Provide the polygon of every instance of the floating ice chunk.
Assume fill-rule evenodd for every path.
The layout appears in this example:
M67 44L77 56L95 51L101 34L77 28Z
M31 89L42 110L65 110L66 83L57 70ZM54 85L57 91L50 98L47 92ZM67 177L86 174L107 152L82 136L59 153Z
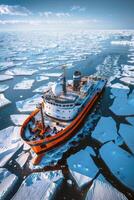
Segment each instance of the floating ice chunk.
M44 85L46 86L41 86L33 91L34 92L39 93L43 93L49 90L50 88L50 86Z
M62 73L45 73L42 75L49 77L58 77L62 75Z
M120 79L122 81L128 84L134 85L134 76L133 78L131 77L124 77Z
M15 61L25 61L29 58L25 57L13 57L12 60Z
M120 40L122 41L111 41L111 44L114 45L125 45L134 46L134 41Z
M108 183L102 175L101 175L95 180L94 181L88 192L85 200L113 200L113 199L116 200L127 200L127 198L120 192L116 189L109 183Z
M38 71L34 69L24 68L15 68L13 69L8 70L4 73L6 74L9 75L32 75Z
M0 71L5 70L11 67L15 66L15 64L11 61L8 62L8 61L4 62L0 62Z
M0 74L0 81L3 81L13 79L13 76L11 75Z
M100 155L110 170L114 175L118 179L127 187L133 190L134 190L134 183L133 179L134 175L134 169L133 171L134 165L134 157L127 152L125 151L121 148L116 145L112 142L109 142L101 147L100 151Z
M91 156L93 153L90 147L88 147L84 150L82 150L75 154L70 156L67 161L69 168L70 171L76 180L79 186L80 187L84 185L85 183L89 182L94 178L98 171L98 169L94 162L93 161L91 157ZM82 179L82 175L84 175L83 177ZM83 181L80 180L84 179L83 180Z
M9 86L7 85L0 85L0 92L3 92L9 88Z
M28 152L26 153L24 153L17 158L16 161L20 166L22 168L23 168L27 161L30 155L30 153Z
M122 89L123 90L119 89L119 90L114 88L114 89L111 90L114 95L115 96L116 96L112 105L110 108L111 111L112 109L112 113L113 112L117 115L133 115L134 113L134 92L132 92L129 96L128 98L127 96L128 90Z
M3 200L7 198L9 193L10 193L15 186L16 183L18 179L16 175L15 177L15 175L10 173L7 169L3 168L0 168L0 199Z
M99 141L103 143L110 140L116 140L118 136L117 133L116 124L114 120L110 117L101 117L101 118L98 123L96 127L95 128L95 129L92 134L92 137Z
M23 123L29 115L24 114L26 115L20 114L13 114L15 115L10 115L10 117L12 121L15 125L22 125Z
M39 82L45 80L49 80L49 77L43 76L44 75L39 75L36 77L36 81Z
M23 80L15 85L14 88L16 90L25 90L26 88L26 90L31 88L34 82L34 80L30 79L32 80L23 79L25 80Z
M123 138L125 142L132 152L134 153L134 126L130 125L122 124L120 126L119 132L120 134Z
M40 95L38 94L34 95L33 97L20 101L16 102L17 109L21 112L31 112L36 108L37 104L41 103L42 101L42 99Z
M76 182L79 188L83 187L84 185L92 181L93 178L91 178L82 174L75 171L70 170L70 171Z
M2 130L0 130L0 166L2 166L3 167L6 163L14 154L23 144L21 139L20 136L20 128L18 127L11 126Z
M45 200L49 200L53 198L58 188L61 185L62 179L60 179L57 181L54 180L47 177L46 179L45 174L45 173L41 172L43 173L34 173L26 178L23 182L17 193L14 195L13 200L20 200L27 199L27 196L29 200L40 200L44 199Z
M11 103L11 101L6 98L5 98L4 94L0 94L0 108Z
M118 96L120 94L118 93L123 93L124 95L124 90L126 94L127 92L128 94L129 90L128 86L122 85L124 84L117 83L112 85L111 86L111 92L114 96Z

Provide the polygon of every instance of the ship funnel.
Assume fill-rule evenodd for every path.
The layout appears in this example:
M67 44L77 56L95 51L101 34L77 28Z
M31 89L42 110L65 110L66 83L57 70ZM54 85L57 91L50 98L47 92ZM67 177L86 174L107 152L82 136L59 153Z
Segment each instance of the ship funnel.
M75 91L79 91L80 89L81 73L80 71L75 71L73 75L73 90Z
M63 67L62 65L63 73L63 92L65 96L66 93L66 70L65 72L66 65L64 65Z

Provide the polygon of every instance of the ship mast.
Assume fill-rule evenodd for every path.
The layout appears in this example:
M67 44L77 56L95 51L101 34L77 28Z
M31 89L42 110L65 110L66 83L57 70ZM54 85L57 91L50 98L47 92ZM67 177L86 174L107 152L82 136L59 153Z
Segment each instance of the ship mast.
M63 94L66 95L66 69L65 71L66 65L64 65L62 66L63 72Z

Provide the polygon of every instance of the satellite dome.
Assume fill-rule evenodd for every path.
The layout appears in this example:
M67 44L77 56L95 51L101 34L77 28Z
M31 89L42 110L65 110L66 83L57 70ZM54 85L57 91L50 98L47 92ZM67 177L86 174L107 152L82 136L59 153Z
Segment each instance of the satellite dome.
M52 91L55 96L60 96L63 91L63 87L61 83L55 83L52 87Z

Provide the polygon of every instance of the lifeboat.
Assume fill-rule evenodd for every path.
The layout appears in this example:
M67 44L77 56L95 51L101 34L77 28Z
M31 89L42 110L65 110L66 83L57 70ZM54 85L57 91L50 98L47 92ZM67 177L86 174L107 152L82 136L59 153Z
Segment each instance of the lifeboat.
M72 82L66 83L64 74L61 80L52 88L46 92L43 97L43 101L36 110L32 112L29 116L24 122L21 128L21 136L24 141L30 146L37 156L34 160L34 164L38 164L42 158L45 153L63 144L77 133L83 125L92 108L95 103L99 98L102 93L107 81L104 79L99 79L88 76L84 77L81 77L81 73L77 71L74 75Z

